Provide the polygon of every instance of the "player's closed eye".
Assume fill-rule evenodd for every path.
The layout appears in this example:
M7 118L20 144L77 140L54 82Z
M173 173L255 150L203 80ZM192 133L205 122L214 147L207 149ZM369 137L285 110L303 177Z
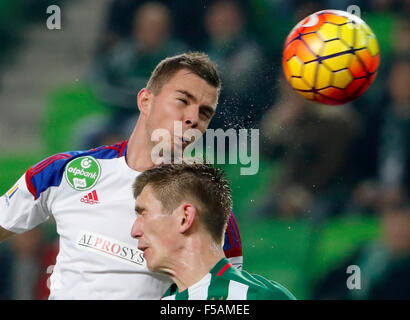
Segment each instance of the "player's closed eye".
M188 101L186 99L180 98L178 98L176 99L186 105L188 105Z
M135 211L137 215L137 217L140 216L144 216L146 210L142 208L138 207L136 209L135 207Z

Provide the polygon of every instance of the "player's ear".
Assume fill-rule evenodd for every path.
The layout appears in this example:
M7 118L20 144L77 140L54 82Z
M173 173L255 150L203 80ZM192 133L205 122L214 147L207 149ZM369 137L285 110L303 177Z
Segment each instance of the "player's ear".
M184 233L188 231L192 226L196 217L197 213L196 207L189 203L186 203L181 206L179 231L180 233Z
M147 114L149 110L150 105L152 98L153 95L152 92L145 88L142 88L138 93L137 98L137 102L138 108L141 114Z

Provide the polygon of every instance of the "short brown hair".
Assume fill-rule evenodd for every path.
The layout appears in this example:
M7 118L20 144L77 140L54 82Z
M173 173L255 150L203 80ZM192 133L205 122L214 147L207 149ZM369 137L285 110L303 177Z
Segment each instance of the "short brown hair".
M210 234L216 243L221 244L228 219L230 215L232 206L231 191L229 183L222 170L211 166L207 164L184 164L170 164L164 165L145 171L137 177L133 186L134 196L136 199L140 194L145 186L149 185L153 189L154 195L161 203L166 212L171 213L185 200L192 200L197 207L198 216L201 223Z
M218 89L218 95L221 87L221 80L215 63L211 61L209 57L205 53L199 52L188 52L190 53L185 53L175 56L166 58L158 64L152 73L147 83L146 88L151 91L156 95L159 93L163 85L178 71L184 69L188 69L214 87Z

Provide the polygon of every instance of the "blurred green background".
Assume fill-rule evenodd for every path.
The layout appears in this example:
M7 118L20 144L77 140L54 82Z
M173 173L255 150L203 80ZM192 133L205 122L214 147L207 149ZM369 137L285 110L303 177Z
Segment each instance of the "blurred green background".
M293 219L251 214L263 200L269 187L281 171L281 162L268 159L261 156L259 172L255 175L245 176L239 174L240 165L222 165L232 183L234 211L240 229L243 246L244 269L252 273L256 273L279 282L286 287L299 299L309 299L316 284L328 274L334 267L342 265L362 245L381 236L381 221L378 215L363 215L356 212L346 212L328 217L323 223L307 217ZM77 150L77 136L74 128L88 116L97 115L106 116L109 111L106 106L99 101L91 89L84 82L67 79L66 83L59 83L49 88L44 96L44 104L39 119L36 123L36 131L41 141L40 147L28 147L20 148L17 143L13 149L3 148L0 154L0 194L4 194L27 169L50 155L70 150ZM16 60L16 55L27 40L25 32L34 25L45 18L44 9L47 5L65 3L60 0L1 0L0 5L0 71L5 70ZM254 14L250 16L250 26L256 35L257 40L264 43L268 54L272 53L280 57L283 40L294 22L278 14L276 20L269 17L274 12L280 12L279 5L283 1L249 1ZM369 16L368 21L378 36L382 53L386 55L393 50L389 34L394 26L397 12L392 13L376 12ZM42 226L49 240L56 239L55 225L50 222ZM2 106L1 118L6 119L9 113L8 106ZM6 141L14 132L2 133L2 140ZM278 64L271 70L274 74L281 72ZM78 38L70 39L75 45ZM15 127L15 133L23 128ZM20 95L26 95L23 89Z

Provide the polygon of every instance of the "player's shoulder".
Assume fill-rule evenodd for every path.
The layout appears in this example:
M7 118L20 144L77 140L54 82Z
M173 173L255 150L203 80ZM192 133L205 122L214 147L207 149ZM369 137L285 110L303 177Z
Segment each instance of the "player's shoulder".
M256 299L259 300L296 300L296 297L286 288L280 284L274 281L270 281L271 285L259 289L256 293Z
M295 296L285 287L279 283L275 281L267 279L260 275L254 274L249 274L252 278L259 282L254 288L254 296L255 300L296 300Z
M260 275L255 274L251 274L244 270L240 271L232 268L231 272L226 275L230 279L241 283L248 286L248 300L294 300L296 299L292 293L286 288L277 282L267 279Z
M60 185L64 172L65 168L70 161L82 157L92 157L96 159L114 159L119 158L125 155L128 141L123 141L113 145L104 145L93 149L78 151L70 151L53 155L43 160L31 167L27 170L25 176L27 187L36 200L41 193L50 187Z

